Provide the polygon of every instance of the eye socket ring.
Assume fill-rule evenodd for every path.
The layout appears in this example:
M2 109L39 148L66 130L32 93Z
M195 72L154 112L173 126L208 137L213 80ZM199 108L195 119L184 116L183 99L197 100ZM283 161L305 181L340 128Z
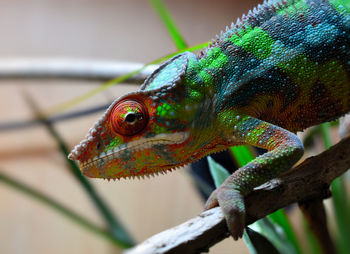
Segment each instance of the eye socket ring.
M119 134L126 136L132 136L142 131L147 125L149 117L147 108L142 102L135 100L128 99L121 101L115 105L111 112L110 119L113 131Z

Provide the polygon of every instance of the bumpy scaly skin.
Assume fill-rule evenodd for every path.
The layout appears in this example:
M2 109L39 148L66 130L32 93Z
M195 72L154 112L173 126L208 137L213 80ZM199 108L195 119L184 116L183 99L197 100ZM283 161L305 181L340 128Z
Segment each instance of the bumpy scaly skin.
M147 79L140 90L117 99L90 131L86 139L73 149L70 158L78 160L83 173L87 176L107 179L140 176L163 172L194 161L208 154L225 149L230 146L246 143L269 150L231 175L209 198L206 208L220 205L227 220L228 226L234 238L241 237L244 224L244 206L243 197L255 187L289 169L303 154L303 145L294 133L313 125L338 118L350 110L350 0L290 0L286 1L268 1L244 16L219 36L198 58L191 53L183 53L166 62Z

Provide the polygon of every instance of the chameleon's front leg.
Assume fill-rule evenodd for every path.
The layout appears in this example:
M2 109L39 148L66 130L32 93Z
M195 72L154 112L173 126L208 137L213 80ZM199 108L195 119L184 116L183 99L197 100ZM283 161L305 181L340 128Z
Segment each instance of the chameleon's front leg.
M218 117L223 124L224 128L228 128L228 123L233 124L231 134L231 139L267 149L268 152L258 157L232 174L223 184L212 193L206 203L205 209L209 209L218 205L222 208L230 232L235 240L242 236L245 222L245 214L244 197L256 187L277 176L282 172L289 169L300 159L303 154L303 145L297 136L289 131L269 123L247 116L228 115L227 112Z

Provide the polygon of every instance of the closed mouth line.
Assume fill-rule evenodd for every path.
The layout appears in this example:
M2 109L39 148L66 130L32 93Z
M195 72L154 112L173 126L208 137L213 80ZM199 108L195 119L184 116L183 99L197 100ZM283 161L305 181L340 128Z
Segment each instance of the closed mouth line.
M150 148L154 145L160 145L169 144L167 145L178 144L184 142L189 136L189 132L177 132L179 133L160 134L150 138L141 138L141 139L129 142L130 143L123 144L115 148L102 153L100 155L93 157L93 158L83 162L80 162L80 166L82 170L86 170L93 166L99 162L106 159L114 159L118 158L121 152L128 150L132 152L145 149Z

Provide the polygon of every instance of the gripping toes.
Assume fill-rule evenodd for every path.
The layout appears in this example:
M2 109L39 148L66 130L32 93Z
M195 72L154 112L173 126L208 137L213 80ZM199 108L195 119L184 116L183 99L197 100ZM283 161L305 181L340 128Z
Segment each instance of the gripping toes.
M236 116L231 116L238 121L234 127L235 131L235 139L240 142L267 149L269 151L256 158L252 161L239 169L226 179L222 185L216 190L212 194L209 198L206 205L206 209L219 205L222 210L227 222L228 228L235 240L242 237L243 231L245 224L245 209L243 196L251 192L256 187L277 176L281 173L291 168L293 164L299 160L303 153L303 145L296 135L286 130L267 122L255 118ZM223 126L228 124L223 120ZM222 119L228 119L223 117Z
M244 200L242 194L238 190L227 187L224 184L214 191L209 198L206 203L205 208L207 210L219 205L221 208L225 217L228 228L233 238L237 240L242 237L245 224L245 213Z

